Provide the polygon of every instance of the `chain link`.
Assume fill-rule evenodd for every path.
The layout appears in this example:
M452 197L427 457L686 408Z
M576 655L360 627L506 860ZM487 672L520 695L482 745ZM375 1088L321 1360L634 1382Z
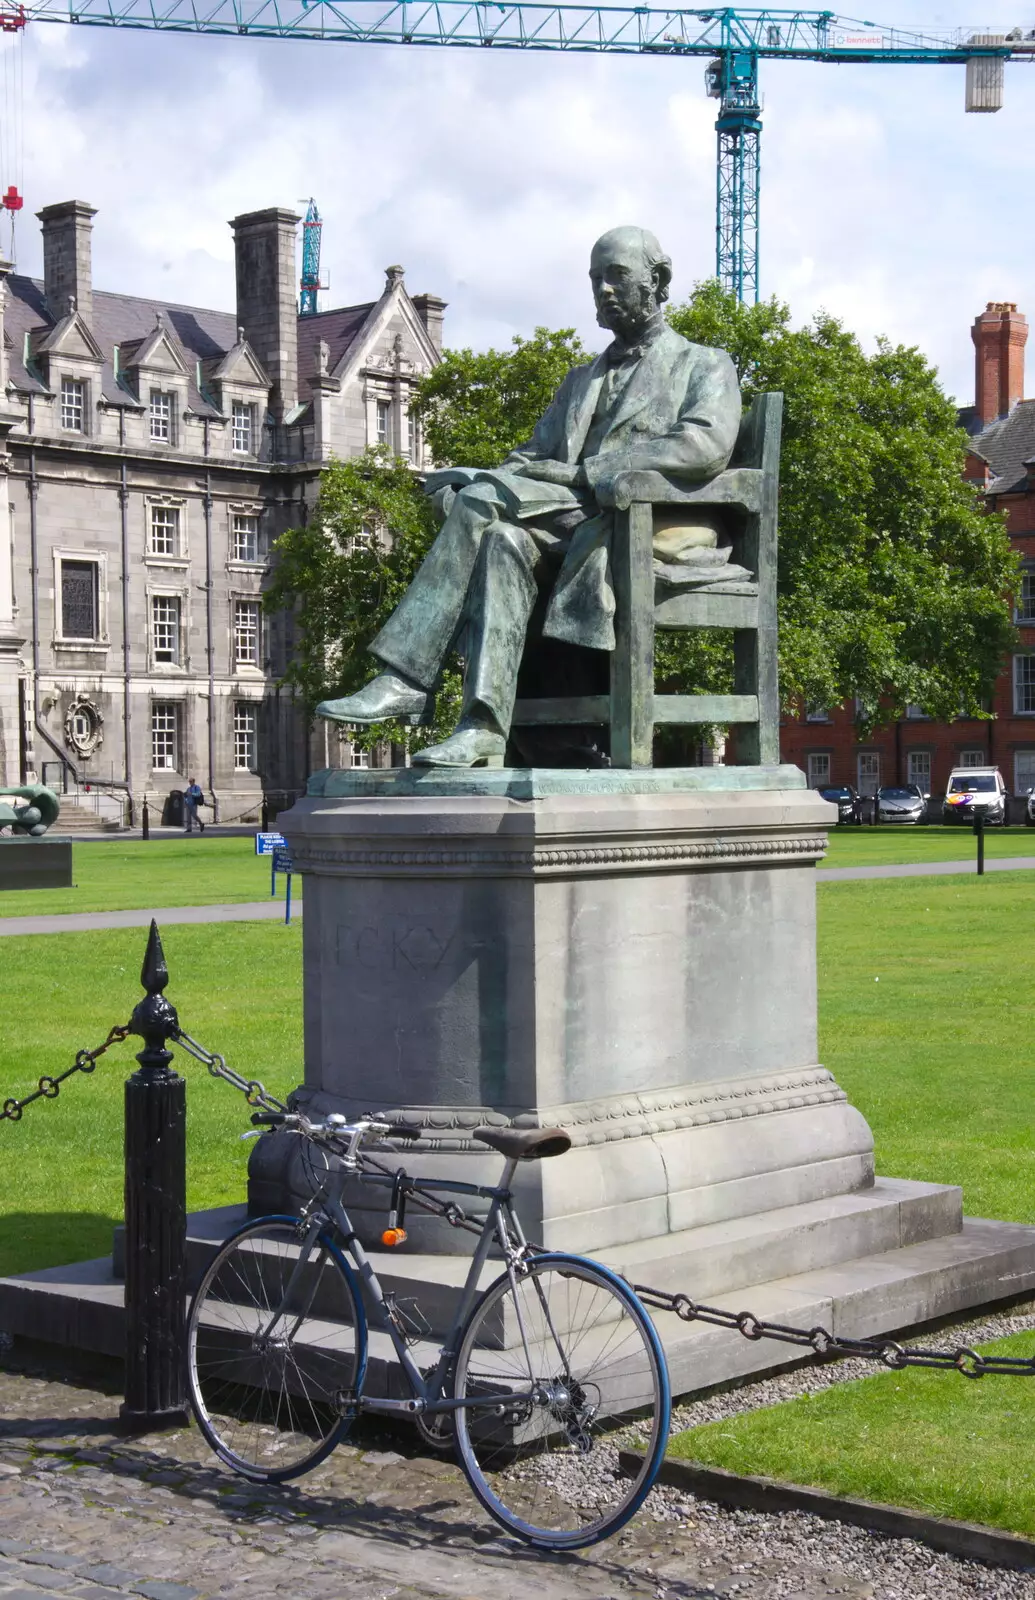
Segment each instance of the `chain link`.
M57 1076L44 1075L39 1078L36 1090L21 1100L10 1098L4 1101L0 1113L0 1120L19 1121L26 1107L39 1099L56 1099L63 1084L76 1073L88 1074L93 1071L97 1061L113 1044L123 1041L130 1032L128 1025L114 1025L102 1045L92 1050L81 1050L77 1053L73 1065Z
M279 1113L287 1113L288 1107L267 1091L258 1079L246 1079L229 1067L221 1054L208 1052L202 1045L181 1030L177 1030L173 1040L198 1061L205 1065L212 1076L226 1082L245 1095L248 1104L254 1108Z
M819 1356L846 1356L879 1362L895 1371L914 1366L957 1371L966 1378L977 1379L987 1375L1035 1376L1035 1359L983 1355L968 1346L940 1350L905 1346L887 1338L858 1340L835 1335L820 1326L807 1329L765 1321L748 1312L737 1313L695 1302L683 1293L669 1294L649 1286L633 1284L634 1291L649 1309L670 1311L686 1322L699 1321L738 1332L751 1341L766 1339L809 1348Z

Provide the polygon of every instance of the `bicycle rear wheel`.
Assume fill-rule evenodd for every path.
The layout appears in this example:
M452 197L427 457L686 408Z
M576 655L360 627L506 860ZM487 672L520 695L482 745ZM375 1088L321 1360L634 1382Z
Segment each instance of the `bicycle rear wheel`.
M474 1307L461 1339L454 1384L455 1398L487 1401L456 1410L457 1444L461 1465L478 1500L499 1523L520 1538L544 1548L572 1549L599 1541L621 1528L642 1504L656 1476L668 1438L671 1394L664 1354L652 1322L631 1289L604 1267L577 1257L550 1255L533 1259L518 1270L516 1285L506 1275L495 1282ZM643 1465L632 1479L618 1468L619 1433L636 1423L637 1445L648 1435Z
M187 1334L189 1392L194 1412L205 1439L224 1462L253 1481L281 1482L306 1472L327 1456L348 1429L358 1398L366 1363L366 1322L350 1270L335 1242L323 1233L300 1266L305 1229L298 1219L277 1216L250 1223L224 1244L206 1271L190 1309Z

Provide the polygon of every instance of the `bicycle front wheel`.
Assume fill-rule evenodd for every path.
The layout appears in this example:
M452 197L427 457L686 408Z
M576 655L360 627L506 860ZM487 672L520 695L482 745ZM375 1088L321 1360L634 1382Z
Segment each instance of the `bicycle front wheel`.
M251 1222L225 1243L206 1271L190 1308L187 1333L188 1377L192 1408L207 1442L226 1464L253 1481L277 1483L299 1475L321 1462L341 1439L356 1409L366 1361L366 1323L351 1271L334 1241L322 1233L306 1255L304 1248L305 1227L295 1218L280 1217Z
M544 1549L572 1549L599 1541L620 1529L643 1503L657 1474L669 1434L670 1392L665 1358L654 1326L632 1290L606 1268L577 1257L550 1255L536 1258L493 1283L473 1309L462 1337L455 1373L454 1397L473 1402L456 1411L457 1446L463 1470L480 1503L506 1530ZM647 1435L644 1463L634 1478L623 1475L617 1461L622 1432L633 1434L638 1446Z

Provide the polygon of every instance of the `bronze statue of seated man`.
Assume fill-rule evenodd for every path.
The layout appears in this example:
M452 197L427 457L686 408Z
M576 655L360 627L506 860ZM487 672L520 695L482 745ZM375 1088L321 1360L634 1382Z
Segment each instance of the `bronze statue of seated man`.
M596 649L614 650L614 603L610 571L614 486L624 472L652 469L685 484L705 481L724 470L736 442L741 414L740 388L733 365L725 351L692 344L672 330L660 309L668 296L672 265L652 233L632 226L608 231L592 248L590 276L599 322L616 336L601 355L566 376L528 444L520 447L492 472L459 467L431 474L426 487L446 516L437 539L396 610L369 647L385 669L358 693L318 705L318 714L344 723L363 724L422 714L450 648L463 630L465 668L462 713L455 732L442 743L414 753L414 762L455 767L502 764L528 626L541 587L549 592L543 635ZM716 528L699 514L696 526L678 513L655 523L655 555L669 566L715 556Z

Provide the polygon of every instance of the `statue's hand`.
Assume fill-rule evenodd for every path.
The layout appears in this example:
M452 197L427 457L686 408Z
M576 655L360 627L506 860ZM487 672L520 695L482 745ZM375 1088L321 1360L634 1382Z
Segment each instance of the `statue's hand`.
M523 465L522 476L570 488L586 486L587 481L581 466L545 459L543 460L531 460Z
M45 833L58 816L60 803L57 796L42 784L11 788L0 788L0 826L7 825L12 826L15 833L26 833L37 838ZM3 803L6 796L28 800L28 805L17 807Z

